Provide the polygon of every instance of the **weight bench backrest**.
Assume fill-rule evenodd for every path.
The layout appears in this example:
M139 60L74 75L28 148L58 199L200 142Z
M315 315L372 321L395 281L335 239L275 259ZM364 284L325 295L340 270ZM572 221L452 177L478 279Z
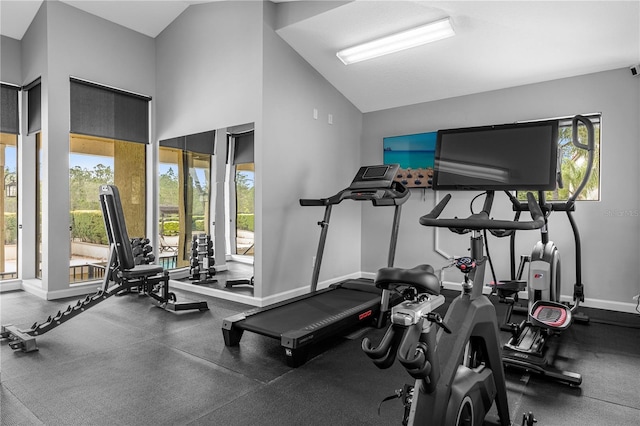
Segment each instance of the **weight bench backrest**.
M134 269L135 263L132 249L127 230L118 189L113 185L101 185L99 191L100 201L109 243L115 245L116 253L120 267L124 270Z

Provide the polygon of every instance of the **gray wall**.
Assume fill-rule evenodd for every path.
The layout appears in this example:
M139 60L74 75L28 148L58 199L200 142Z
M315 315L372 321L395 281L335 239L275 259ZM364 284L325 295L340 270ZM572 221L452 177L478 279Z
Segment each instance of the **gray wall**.
M20 41L4 36L0 36L0 81L17 85L21 85L22 82Z
M34 194L34 196L19 196L18 220L22 227L19 231L18 258L18 271L24 282L36 276L36 214L32 213L36 211L36 139L35 134L27 135L27 120L21 119L21 138L18 145L18 156L20 177L19 182L19 194ZM21 84L26 85L41 77L44 82L48 77L47 62L48 58L47 45L47 7L41 7L21 41ZM46 93L42 92L42 122L44 126L48 109L46 103ZM27 94L22 92L22 117L27 117ZM42 291L42 285L41 281L35 281L32 289Z
M306 291L311 275L311 261L315 253L319 230L316 223L323 215L322 209L304 210L298 203L298 198L327 196L347 186L360 163L359 139L361 126L361 113L283 41L275 32L276 6L269 2L222 2L192 6L157 37L158 114L156 139L255 122L256 202L255 297L270 303L293 292ZM331 266L322 279L358 272L360 268L359 210L349 205L349 213L342 217L336 212L334 236L327 244L327 265ZM334 115L334 125L327 124L327 113ZM319 109L319 120L313 120L313 108Z
M466 126L506 123L518 120L536 119L595 112L602 112L601 202L578 202L575 215L581 233L583 245L583 281L588 305L611 309L631 310L631 297L640 292L637 270L639 243L639 193L638 189L640 152L639 148L640 80L625 69L611 71L393 109L364 114L362 152L363 163L382 162L382 137ZM432 191L413 190L412 198L405 208L398 245L397 265L412 266L419 263L433 263L436 268L444 264L444 258L434 252L434 231L420 226L417 219L433 207L436 194ZM573 238L565 215L556 213L550 219L550 236L559 248L562 256L562 295L572 295L575 279ZM387 226L386 217L363 210L362 270L373 274L384 262L385 240L365 230ZM445 230L438 230L438 248L452 255L465 254L469 238L455 235ZM508 241L490 238L490 248L500 278L508 277ZM469 215L468 203L473 195L458 193L454 196L459 200L445 210L445 214L462 216ZM519 234L517 254L527 254L539 236L534 232ZM509 218L512 214L505 200L498 204L495 216ZM629 211L631 216L613 217L608 214L615 211ZM461 277L449 272L444 279L457 282Z
M43 273L42 288L48 292L47 298L56 298L74 294L69 291L69 180L68 176L69 152L69 77L73 76L151 96L155 95L155 51L153 39L84 12L60 2L44 2L39 13L22 41L23 55L23 76L28 81L41 75L43 115L42 120L43 148ZM23 158L25 164L35 164L35 152L32 158ZM43 33L47 36L37 36Z
M639 292L635 268L639 246L638 219L634 216L611 217L610 212L639 211L638 179L640 81L624 69L365 114L361 113L277 36L278 5L260 2L224 2L191 6L155 40L58 2L45 2L21 43L21 85L41 76L43 87L44 176L44 290L59 296L68 294L68 146L69 75L153 96L152 140L251 122L256 125L256 296L268 302L304 291L309 283L323 209L299 207L298 198L327 197L347 186L359 165L381 163L383 136L459 127L602 111L602 201L579 203L576 215L584 241L584 277L589 304L614 309L629 309L631 297ZM385 264L392 210L345 202L334 209L321 281L328 282L352 275L373 273ZM416 190L404 209L396 264L404 267L427 261L439 266L444 260L434 252L434 231L420 227L416 220L434 205L434 193ZM551 236L561 249L564 262L563 293L570 295L573 281L573 243L563 215L551 217ZM451 254L463 254L468 240L438 231L438 248ZM22 214L23 259L32 258L34 215ZM507 275L507 241L492 240L492 249L500 277ZM22 193L35 190L35 169L25 166ZM450 207L451 214L466 214L469 195L464 196ZM536 239L536 235L522 235L517 251L526 254ZM22 164L35 164L35 149L21 151ZM495 211L511 216L506 201ZM23 203L21 212L33 211L35 206ZM31 279L33 264L21 276ZM449 281L458 281L457 275L446 275ZM313 118L313 109L318 109L318 119Z
M208 4L192 5L165 29L156 39L157 67L157 140L212 130L218 131L216 153L216 171L211 194L214 199L215 241L215 253L217 269L225 270L225 224L227 220L224 207L226 142L226 128L247 123L255 123L255 145L260 146L261 134L260 130L262 85L262 2L217 2ZM260 256L256 247L256 264ZM257 283L255 294L262 288Z
M265 2L263 98L263 144L256 147L257 198L262 206L261 214L255 221L262 239L259 246L262 256L263 297L302 287L306 292L311 279L312 259L316 252L320 230L316 223L323 219L324 209L320 207L300 207L298 199L328 197L348 186L361 163L359 145L361 130L361 113L275 33L275 5ZM324 265L320 277L322 283L360 270L360 205L348 201L334 207L324 258ZM313 118L313 109L318 109L318 119ZM333 124L328 123L328 114L333 115Z
M218 2L190 6L156 38L157 64L157 136L159 140L257 121L260 115L261 99L262 45L261 41L262 11L261 2Z

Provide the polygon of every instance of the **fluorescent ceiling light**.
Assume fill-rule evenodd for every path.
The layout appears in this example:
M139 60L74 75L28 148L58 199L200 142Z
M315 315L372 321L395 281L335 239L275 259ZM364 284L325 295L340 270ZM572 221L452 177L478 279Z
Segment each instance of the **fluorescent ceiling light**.
M428 24L385 37L339 51L337 54L338 58L346 65L374 58L425 44L450 37L456 35L449 18L445 18Z

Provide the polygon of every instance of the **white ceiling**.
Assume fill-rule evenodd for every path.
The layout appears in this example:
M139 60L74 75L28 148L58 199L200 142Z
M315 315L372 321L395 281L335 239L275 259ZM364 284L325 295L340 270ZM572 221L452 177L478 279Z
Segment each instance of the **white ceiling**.
M350 2L333 2L339 7L318 6L318 2L275 0L284 11L279 22L284 23L277 33L357 107L364 113L378 110L630 66L640 63L640 0L614 1L446 1L357 0ZM157 0L140 1L61 0L67 4L152 37L156 36L191 4L215 1ZM336 51L354 44L442 18L451 16L457 36L388 56L346 66L335 57ZM0 33L13 38L21 39L42 2L33 0L0 0Z

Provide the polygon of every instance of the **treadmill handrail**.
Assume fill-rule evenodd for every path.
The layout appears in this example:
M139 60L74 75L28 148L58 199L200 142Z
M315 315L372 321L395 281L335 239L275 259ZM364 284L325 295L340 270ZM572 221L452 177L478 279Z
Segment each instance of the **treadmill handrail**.
M325 206L329 203L327 198L322 198L320 199L300 199L299 201L301 206Z
M532 221L525 222L505 220L494 220L489 217L493 198L493 192L487 192L487 199L482 211L467 218L437 219L451 199L451 194L447 194L434 208L430 213L421 217L419 221L421 225L459 229L477 230L492 229L515 230L530 230L542 228L545 223L544 216L532 193L527 192L528 209L532 217Z
M410 190L400 182L394 181L390 187L371 188L357 189L347 188L328 198L310 199L300 199L299 201L301 206L325 206L338 204L344 200L349 199L371 201L374 206L402 205L410 198Z

